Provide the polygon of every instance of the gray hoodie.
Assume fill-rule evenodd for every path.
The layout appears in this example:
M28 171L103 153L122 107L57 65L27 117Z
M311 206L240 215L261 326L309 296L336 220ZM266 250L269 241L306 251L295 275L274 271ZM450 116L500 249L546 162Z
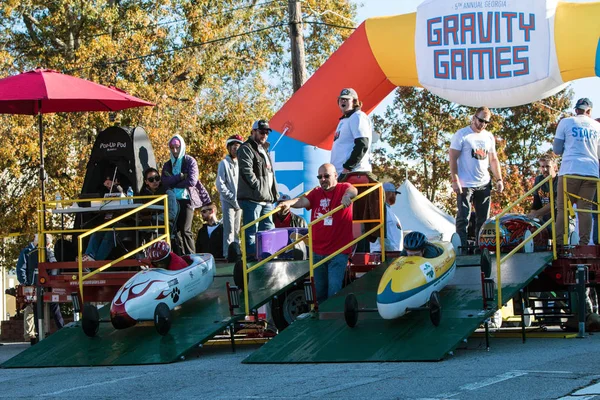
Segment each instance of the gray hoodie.
M230 155L228 155L218 164L218 169L216 182L215 182L218 193L219 191L221 202L227 203L236 210L240 208L237 199L238 176L239 172L237 159L232 159Z

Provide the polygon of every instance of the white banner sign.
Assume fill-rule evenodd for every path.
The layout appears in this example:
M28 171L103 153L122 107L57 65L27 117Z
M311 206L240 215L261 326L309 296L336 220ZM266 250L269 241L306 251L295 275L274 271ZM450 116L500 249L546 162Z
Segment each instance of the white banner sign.
M534 0L507 0L463 1L431 0L425 2L418 7L415 39L417 67L420 85L435 93L458 103L475 106L490 104L501 106L527 103L540 98L540 93L560 91L562 83L557 63L553 35L553 19L556 8L556 1Z

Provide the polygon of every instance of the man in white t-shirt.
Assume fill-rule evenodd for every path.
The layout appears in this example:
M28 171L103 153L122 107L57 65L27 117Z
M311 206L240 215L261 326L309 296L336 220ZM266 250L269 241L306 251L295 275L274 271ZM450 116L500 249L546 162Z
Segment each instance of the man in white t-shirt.
M483 223L489 216L492 183L489 171L490 166L495 180L495 187L498 192L502 192L504 188L499 160L497 156L494 136L484 128L490 123L491 111L486 107L479 107L472 118L470 125L457 131L452 138L449 153L452 188L457 195L457 206L456 231L461 238L462 246L467 246L467 231L469 218L471 211L471 203L473 203L476 215L476 232L478 233ZM464 248L462 254L466 253Z
M577 210L592 210L592 204L588 201L593 199L596 192L596 181L573 179L567 179L566 189L563 185L563 175L571 175L598 178L599 174L599 166L598 157L600 153L599 147L600 143L600 124L591 118L592 102L586 98L582 98L577 101L575 108L576 116L562 119L558 125L553 144L553 151L558 155L562 155L562 161L559 173L557 203L556 239L559 245L565 243L564 232L564 190L583 199L570 197L571 202L577 205ZM585 212L578 213L580 243L587 244L590 238L591 222L591 215Z
M335 167L340 178L350 173L363 172L371 172L370 148L372 141L372 130L371 123L368 116L361 109L362 105L355 90L351 88L347 88L342 90L338 98L338 105L342 114L335 133L333 146L331 152L331 162Z
M371 172L372 125L368 115L361 110L362 104L356 91L351 88L343 88L340 93L337 100L338 106L342 114L335 132L334 141L331 152L331 159L330 163L334 165L340 182L347 182L353 184L364 184L377 182L376 178ZM360 199L354 204L353 213L353 220L374 220L379 218L379 195L376 191ZM358 252L369 252L369 243L365 240L358 243ZM373 229L375 224L366 222L362 228L363 232ZM365 191L369 187L358 187L359 194ZM368 238L372 243L376 240L375 233Z
M385 219L385 238L384 243L386 252L391 251L401 251L403 246L403 233L401 224L399 219L391 208L396 202L396 198L399 193L393 183L387 182L382 185L385 193L386 210ZM380 238L378 238L375 242L370 244L370 248L371 252L381 252Z

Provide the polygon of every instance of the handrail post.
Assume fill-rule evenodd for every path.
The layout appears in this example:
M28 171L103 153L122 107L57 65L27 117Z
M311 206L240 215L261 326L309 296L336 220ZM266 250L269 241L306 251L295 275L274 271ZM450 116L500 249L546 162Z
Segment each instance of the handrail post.
M496 259L497 279L498 305L498 309L501 309L503 304L502 299L502 295L501 272L501 254L500 247L501 249L500 240L500 218L496 217L495 219L496 235Z
M556 241L556 224L554 204L554 197L555 195L553 187L553 179L552 176L549 182L550 204L551 220L554 222L551 224L552 242L553 260L557 260Z
M384 214L385 206L385 195L383 190L383 186L380 186L379 189L380 204L380 208L379 213L380 213L379 222L381 224L380 228L381 262L385 262L386 257L385 252L385 222Z
M240 238L242 257L243 278L244 290L245 315L249 315L249 290L248 286L247 257L246 243L245 236L246 226L244 225L241 227Z
M567 189L567 179L565 175L564 174L562 178L563 180L563 194L562 192L563 198L563 211L564 215L563 226L563 246L566 246L568 243L568 233L569 235L568 224L569 220L568 215Z

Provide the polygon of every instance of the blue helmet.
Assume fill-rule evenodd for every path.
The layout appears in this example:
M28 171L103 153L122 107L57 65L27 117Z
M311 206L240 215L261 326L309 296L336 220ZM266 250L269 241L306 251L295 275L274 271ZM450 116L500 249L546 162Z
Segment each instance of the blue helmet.
M425 246L427 242L426 236L422 232L414 231L407 234L404 238L404 248L407 250L422 250Z

